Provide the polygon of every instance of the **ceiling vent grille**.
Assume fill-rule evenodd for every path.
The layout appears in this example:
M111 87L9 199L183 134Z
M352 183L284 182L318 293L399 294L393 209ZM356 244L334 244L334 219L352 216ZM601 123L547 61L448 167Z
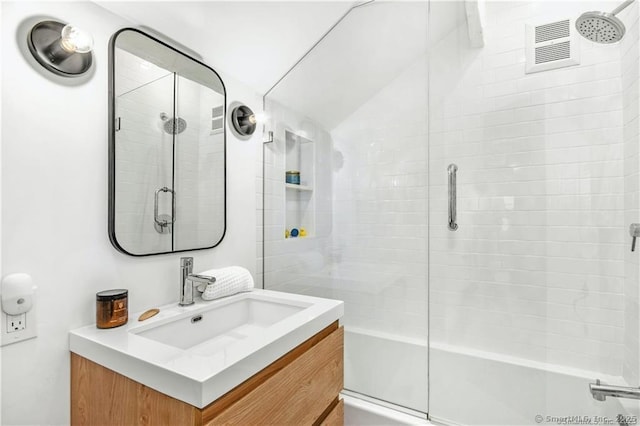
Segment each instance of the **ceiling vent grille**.
M526 73L532 73L544 71L576 65L580 64L579 57L579 41L572 20L568 19L539 25L526 24Z
M570 20L567 19L562 21L541 25L535 27L535 43L541 43L546 41L569 37L570 35Z
M538 64L561 60L570 58L570 42L568 41L557 43L557 44L539 47L535 49L535 63Z

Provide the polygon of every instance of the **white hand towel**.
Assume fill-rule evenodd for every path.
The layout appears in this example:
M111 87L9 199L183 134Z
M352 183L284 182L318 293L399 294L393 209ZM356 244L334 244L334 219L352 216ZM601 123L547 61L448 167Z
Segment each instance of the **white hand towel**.
M254 281L249 271L243 267L235 266L209 270L196 274L204 276L215 277L216 281L212 284L202 284L198 286L198 289L203 292L201 296L203 300L212 300L231 295L241 292L250 291L254 288Z

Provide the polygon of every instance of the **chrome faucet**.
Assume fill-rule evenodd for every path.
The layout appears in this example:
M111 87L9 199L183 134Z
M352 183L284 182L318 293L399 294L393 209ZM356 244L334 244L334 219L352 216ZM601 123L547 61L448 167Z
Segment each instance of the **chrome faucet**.
M193 257L182 257L180 265L181 266L180 289L179 306L187 306L193 304L197 289L194 283L212 284L216 281L215 277L210 277L196 274L192 274L193 268Z

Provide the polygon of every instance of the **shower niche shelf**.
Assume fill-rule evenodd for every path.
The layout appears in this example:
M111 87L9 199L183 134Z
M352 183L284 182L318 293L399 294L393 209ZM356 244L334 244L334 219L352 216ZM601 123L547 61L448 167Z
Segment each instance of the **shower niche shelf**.
M309 186L304 185L292 184L286 183L285 186L285 188L290 190L305 191L313 191L313 188Z
M285 129L285 169L282 177L285 188L285 225L287 230L296 229L305 229L307 238L315 234L315 202L314 187L315 165L315 145L312 140L307 137ZM300 175L300 184L286 183L286 171L298 171Z

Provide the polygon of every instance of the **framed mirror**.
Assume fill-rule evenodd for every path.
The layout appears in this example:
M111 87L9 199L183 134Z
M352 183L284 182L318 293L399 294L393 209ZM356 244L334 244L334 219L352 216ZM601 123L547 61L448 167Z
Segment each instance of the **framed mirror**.
M139 256L212 248L221 242L226 230L225 88L221 79L213 69L180 51L137 29L124 28L111 37L109 53L109 237L115 248L128 255Z

